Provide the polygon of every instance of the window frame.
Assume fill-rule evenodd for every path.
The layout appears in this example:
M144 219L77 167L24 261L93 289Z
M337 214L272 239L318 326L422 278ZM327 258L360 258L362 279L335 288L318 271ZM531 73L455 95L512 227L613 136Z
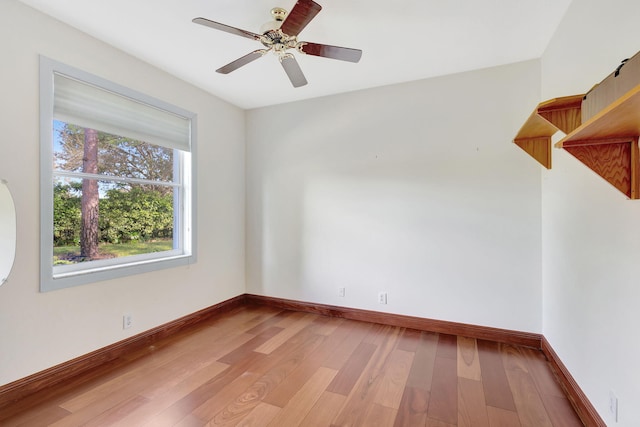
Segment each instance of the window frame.
M196 262L196 171L195 167L197 118L196 114L110 81L40 55L40 246L40 291L44 292L102 281L191 264ZM112 259L107 261L99 260L86 262L87 268L78 268L76 263L73 267L53 265L53 188L54 176L53 160L54 82L55 73L91 85L156 109L162 110L189 120L189 140L190 150L186 151L174 148L174 154L179 156L174 172L180 172L178 191L174 203L174 227L173 240L178 239L177 248L173 250Z

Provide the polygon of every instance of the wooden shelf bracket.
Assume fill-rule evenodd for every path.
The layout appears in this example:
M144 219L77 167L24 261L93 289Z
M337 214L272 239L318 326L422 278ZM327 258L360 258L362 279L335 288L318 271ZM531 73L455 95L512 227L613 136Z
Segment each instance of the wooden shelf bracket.
M638 141L640 133L640 84L614 101L571 132L556 144L556 148L563 148L584 164L603 178L630 199L640 199L640 166Z
M581 123L581 106L583 95L576 95L556 98L540 103L529 117L516 136L513 142L546 168L550 170L552 165L551 158L551 138L556 132L561 131L567 134L579 127Z

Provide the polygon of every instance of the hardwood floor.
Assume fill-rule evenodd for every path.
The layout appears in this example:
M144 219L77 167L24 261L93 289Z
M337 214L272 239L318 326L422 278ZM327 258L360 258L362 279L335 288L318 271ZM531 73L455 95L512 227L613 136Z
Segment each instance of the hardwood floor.
M582 426L539 350L487 341L297 312L262 306L245 306L213 318L100 368L53 390L44 390L0 412L0 426L278 426L423 426L428 427L475 426Z

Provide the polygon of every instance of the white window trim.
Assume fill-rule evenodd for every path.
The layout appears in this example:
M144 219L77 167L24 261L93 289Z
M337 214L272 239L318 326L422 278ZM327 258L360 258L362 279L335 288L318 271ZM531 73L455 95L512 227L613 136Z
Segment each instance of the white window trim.
M40 191L41 214L40 291L44 292L168 268L173 268L190 264L196 262L196 172L195 167L197 118L196 114L62 63L40 56ZM190 153L183 152L181 157L190 156L191 162L180 161L180 169L184 169L183 174L183 188L181 200L176 201L180 208L180 226L174 228L174 239L178 239L180 248L170 251L126 257L104 261L91 261L86 269L79 270L75 267L58 266L54 269L52 260L53 256L53 133L54 73L59 73L104 89L114 93L180 116L190 120Z

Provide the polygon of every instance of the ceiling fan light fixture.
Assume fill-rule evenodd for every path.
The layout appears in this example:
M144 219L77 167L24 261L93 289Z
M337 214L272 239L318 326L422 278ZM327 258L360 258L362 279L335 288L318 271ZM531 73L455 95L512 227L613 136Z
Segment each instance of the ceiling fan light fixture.
M284 9L279 7L275 7L271 9L271 15L273 16L274 20L264 23L260 28L260 33L264 34L270 31L276 30L280 28L287 15L287 11Z
M279 7L275 7L271 9L271 14L276 21L280 22L284 21L287 15L287 11L283 8Z

